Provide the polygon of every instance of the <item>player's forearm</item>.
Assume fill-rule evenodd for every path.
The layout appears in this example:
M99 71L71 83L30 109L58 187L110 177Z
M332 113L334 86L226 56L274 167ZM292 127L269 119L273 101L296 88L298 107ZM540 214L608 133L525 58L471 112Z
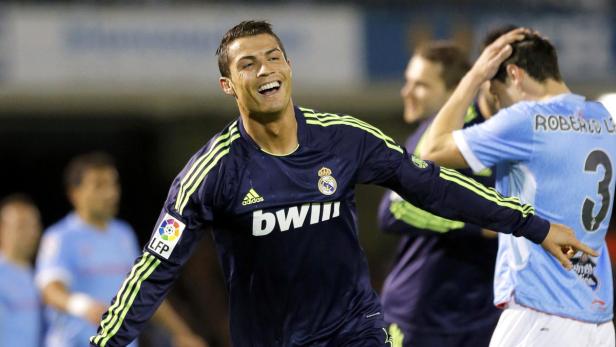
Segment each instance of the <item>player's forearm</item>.
M114 298L108 310L104 315L97 332L97 335L92 337L90 341L92 346L103 346L107 347L120 346L125 346L136 338L143 328L146 322L151 318L169 290L180 266L162 261L146 251L141 257L137 259L129 275L123 283L119 291Z
M48 284L41 290L43 302L57 310L64 312L67 312L67 308L70 296L70 292L66 288L64 284L58 281L55 281Z
M441 167L439 175L441 190L439 194L441 203L445 209L455 209L454 214L463 221L479 225L484 228L518 236L523 236L537 244L541 243L545 238L549 229L549 222L535 215L533 206L521 203L517 198L502 196L493 189L486 187L478 182L460 174L454 170Z
M160 325L166 329L169 333L171 335L175 336L188 334L192 334L192 330L190 328L173 308L166 299L159 307L152 318L155 323Z
M452 144L447 139L455 130L462 129L464 125L464 116L469 106L473 101L482 83L482 79L471 71L465 75L451 96L438 113L426 134L421 151L421 158L438 162L443 164L443 153L448 151L448 146Z

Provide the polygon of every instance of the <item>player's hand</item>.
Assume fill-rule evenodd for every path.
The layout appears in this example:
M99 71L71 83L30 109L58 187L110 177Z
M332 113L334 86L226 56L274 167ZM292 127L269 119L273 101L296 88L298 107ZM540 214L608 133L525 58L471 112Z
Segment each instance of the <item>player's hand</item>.
M498 70L499 65L511 55L512 51L511 43L524 39L526 33L529 33L529 30L524 28L517 28L501 36L496 40L485 48L471 69L471 73L475 75L482 82L492 79Z
M487 229L483 229L482 227L481 231L481 235L485 238L490 239L496 238L498 237L498 233L494 231Z
M191 333L187 333L185 334L180 334L173 336L173 347L210 347L203 339L196 335Z
M564 267L569 270L573 267L570 259L577 251L581 251L592 256L599 256L596 252L588 246L579 241L575 236L573 230L561 224L552 223L547 236L541 244L543 248L557 258Z
M83 318L84 318L97 327L100 323L102 318L102 315L106 312L107 308L107 307L97 302L92 302L85 312L84 313Z

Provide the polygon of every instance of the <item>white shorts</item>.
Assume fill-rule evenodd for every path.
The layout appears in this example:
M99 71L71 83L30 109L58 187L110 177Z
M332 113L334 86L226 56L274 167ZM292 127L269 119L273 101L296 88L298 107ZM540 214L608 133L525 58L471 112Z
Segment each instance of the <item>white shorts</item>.
M616 346L613 322L608 322L600 324L587 323L571 319L564 318L540 312L512 303L501 315L490 342L490 347L539 347L551 346L566 347L570 346L581 347L612 347Z

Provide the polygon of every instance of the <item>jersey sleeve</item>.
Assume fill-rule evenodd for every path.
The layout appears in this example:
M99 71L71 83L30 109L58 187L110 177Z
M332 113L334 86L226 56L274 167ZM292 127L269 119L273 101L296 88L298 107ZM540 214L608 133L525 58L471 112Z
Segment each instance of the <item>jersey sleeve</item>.
M357 182L379 184L396 192L405 200L422 209L442 217L474 224L484 228L527 238L536 243L542 242L549 229L549 223L543 219L534 215L534 208L530 205L524 205L517 198L504 197L492 188L486 187L480 183L453 170L440 167L430 162L411 156L403 148L388 142L383 138L366 133L359 147L360 164L357 175Z
M70 245L68 244L69 240L63 238L60 233L50 230L42 237L40 246L36 261L35 276L35 280L37 287L41 289L50 283L57 281L61 282L67 286L71 285L73 279L71 274L74 273L75 266Z
M136 260L130 272L112 301L108 311L104 314L96 335L90 338L91 346L125 346L135 339L166 296L172 284L179 274L182 265L186 262L213 220L213 197L215 190L215 183L220 157L215 156L220 148L210 144L209 150L196 154L173 182L150 239L144 247L142 254Z
M435 215L420 208L406 201L394 191L387 191L383 197L379 206L378 219L379 226L381 230L387 233L400 233L398 234L411 233L429 235L436 233L442 234L455 230L463 230L466 236L474 235L481 232L481 228L473 224L452 220Z
M524 102L502 110L485 122L453 132L454 141L470 167L475 172L479 172L500 162L507 161L525 161L531 156L533 148L533 138L532 117L527 111Z

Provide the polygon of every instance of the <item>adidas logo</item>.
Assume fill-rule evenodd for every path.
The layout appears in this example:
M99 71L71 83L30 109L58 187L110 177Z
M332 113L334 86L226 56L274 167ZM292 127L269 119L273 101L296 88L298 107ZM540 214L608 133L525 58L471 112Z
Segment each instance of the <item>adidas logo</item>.
M251 188L244 198L241 205L245 206L251 204L258 203L264 201L264 198L259 195L253 188Z

